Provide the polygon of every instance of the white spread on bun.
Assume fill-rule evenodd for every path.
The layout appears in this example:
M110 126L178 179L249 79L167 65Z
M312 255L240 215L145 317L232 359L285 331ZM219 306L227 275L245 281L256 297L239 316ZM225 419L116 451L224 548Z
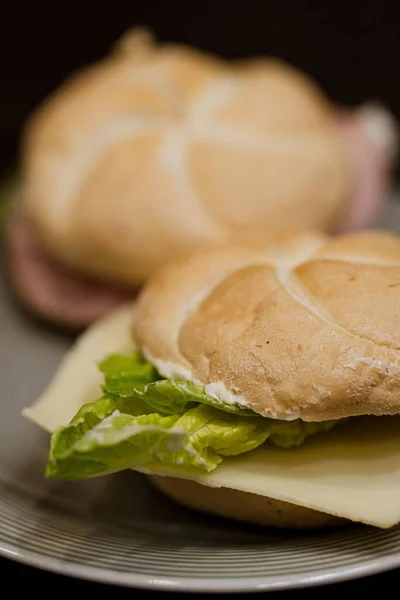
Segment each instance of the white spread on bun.
M175 500L196 509L263 525L286 527L316 527L354 521L385 528L400 523L400 350L397 324L400 299L400 239L393 234L374 230L332 238L319 233L289 233L264 246L232 246L203 252L169 265L148 283L134 307L124 307L89 329L71 350L42 397L23 414L52 433L46 476L70 480L100 476L124 469L134 469L150 475L156 486Z

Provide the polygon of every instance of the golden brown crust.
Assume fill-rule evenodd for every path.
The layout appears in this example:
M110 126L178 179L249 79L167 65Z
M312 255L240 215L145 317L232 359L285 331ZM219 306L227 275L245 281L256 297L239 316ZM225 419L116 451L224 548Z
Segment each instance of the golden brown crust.
M167 477L151 476L150 479L157 489L173 500L189 508L224 517L265 527L271 527L289 529L312 529L350 524L350 521L331 515L293 504L241 491L224 488L217 488L205 486L193 481Z
M282 226L300 229L308 227L327 229L334 225L345 206L351 184L346 153L334 123L332 108L314 84L303 75L276 60L243 61L233 66L217 58L184 46L157 45L142 33L125 38L107 58L71 77L34 114L27 125L22 146L25 207L45 247L60 260L82 271L132 285L139 284L168 261L209 246L222 244L229 240L265 239L266 233Z
M390 415L400 413L400 239L391 233L366 231L331 239L319 234L295 234L264 247L229 247L197 255L168 268L151 282L140 297L134 335L141 348L166 377L170 376L171 363L178 367L173 370L204 384L220 384L207 389L223 399L238 401L267 417L282 419L302 418L307 421L320 421L365 414Z

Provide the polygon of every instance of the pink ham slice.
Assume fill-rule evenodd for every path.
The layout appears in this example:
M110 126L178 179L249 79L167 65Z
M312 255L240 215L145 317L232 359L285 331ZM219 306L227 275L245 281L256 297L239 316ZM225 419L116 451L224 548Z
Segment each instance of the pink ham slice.
M118 305L133 298L134 294L100 282L94 281L69 270L55 262L45 254L36 241L26 218L20 213L15 212L9 220L5 238L5 245L8 256L8 263L9 275L13 287L17 295L35 313L48 321L77 330L82 329Z
M345 141L353 171L353 192L348 211L338 229L339 233L367 227L372 224L380 215L384 207L390 191L390 172L397 144L397 137L395 128L388 113L381 110L382 109L367 108L354 115L344 112L338 115L338 124L342 135Z
M70 271L56 263L43 252L38 245L25 218L20 214L14 214L9 221L6 236L6 247L9 257L10 278L18 295L34 312L49 321L75 329L80 329L88 325L115 307L133 297L135 293L119 289L103 283L93 281ZM348 213L338 230L345 231L367 226L375 219L384 203L388 186L390 161L388 149L375 141L368 132L361 117L344 113L339 115L338 123L347 145L354 172L354 191Z

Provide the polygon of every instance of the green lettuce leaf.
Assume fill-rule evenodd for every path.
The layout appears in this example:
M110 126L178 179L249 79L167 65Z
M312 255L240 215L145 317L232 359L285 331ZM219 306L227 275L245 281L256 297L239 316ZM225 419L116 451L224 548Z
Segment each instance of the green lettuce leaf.
M267 441L284 448L289 448L301 445L308 436L330 429L337 422L307 423L300 420L289 422L264 418L252 411L228 404L208 395L203 386L186 381L163 379L154 367L139 354L126 356L115 354L108 357L98 365L104 377L102 388L103 396L95 402L84 405L70 423L57 429L52 436L48 462L46 468L46 477L73 480L90 478L126 469L143 468L154 471L154 466L166 465L171 468L207 473L215 469L225 457L232 456L251 451Z
M115 354L108 357L100 363L99 367L104 376L105 381L102 387L105 394L117 395L126 399L126 406L130 414L146 414L154 412L164 415L175 414L182 414L198 404L205 404L226 412L243 416L258 416L254 411L242 408L237 405L231 405L207 394L204 386L181 380L162 379L155 368L138 353L128 356ZM125 412L122 405L120 411Z
M45 475L50 478L55 477L67 480L85 479L136 466L144 465L153 460L153 455L184 447L183 439L184 435L180 430L171 431L177 416L162 417L158 415L144 415L137 417L119 413L112 398L104 398L85 406L67 426L59 428L52 436L50 453Z
M50 454L46 469L46 477L72 480L84 479L127 469L146 467L151 470L152 465L161 464L180 469L184 468L198 472L207 473L215 469L224 457L237 455L253 450L268 440L286 448L300 445L308 435L331 428L334 423L308 424L301 421L283 422L261 417L240 417L219 410L211 406L199 404L182 414L163 415L156 413L139 415L120 412L118 407L125 406L126 399L105 396L96 402L84 406L69 425L59 428L52 436Z
M108 357L98 364L99 370L104 376L103 390L107 393L127 397L131 396L135 391L144 389L147 384L162 379L153 365L148 362L139 353L135 353L127 356L126 355L114 354Z

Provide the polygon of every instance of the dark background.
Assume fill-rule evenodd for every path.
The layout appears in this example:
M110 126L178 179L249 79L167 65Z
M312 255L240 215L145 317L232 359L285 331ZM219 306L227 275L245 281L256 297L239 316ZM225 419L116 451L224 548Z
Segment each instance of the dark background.
M371 598L394 593L397 598L400 579L400 571L397 570L356 580L330 585L284 591L271 592L263 594L241 594L219 595L181 594L140 590L140 597L146 600L182 600L186 598L193 600L217 599L246 600L303 600L338 599L339 593L351 598ZM44 598L50 597L58 598L61 594L70 598L75 594L87 599L92 597L122 600L135 598L138 590L120 587L112 587L108 585L76 580L59 575L43 572L15 563L0 558L0 575L2 588L5 594L8 587L14 594L19 592L26 596L27 585L29 590L34 590Z
M12 164L17 156L20 127L29 111L70 73L83 64L101 58L124 31L135 25L146 25L152 28L160 40L184 41L230 58L269 53L283 58L313 75L335 102L352 106L369 99L378 99L384 102L400 121L400 94L399 71L400 45L400 4L394 0L184 0L131 0L127 2L52 2L4 2L0 20L0 135L0 171Z

